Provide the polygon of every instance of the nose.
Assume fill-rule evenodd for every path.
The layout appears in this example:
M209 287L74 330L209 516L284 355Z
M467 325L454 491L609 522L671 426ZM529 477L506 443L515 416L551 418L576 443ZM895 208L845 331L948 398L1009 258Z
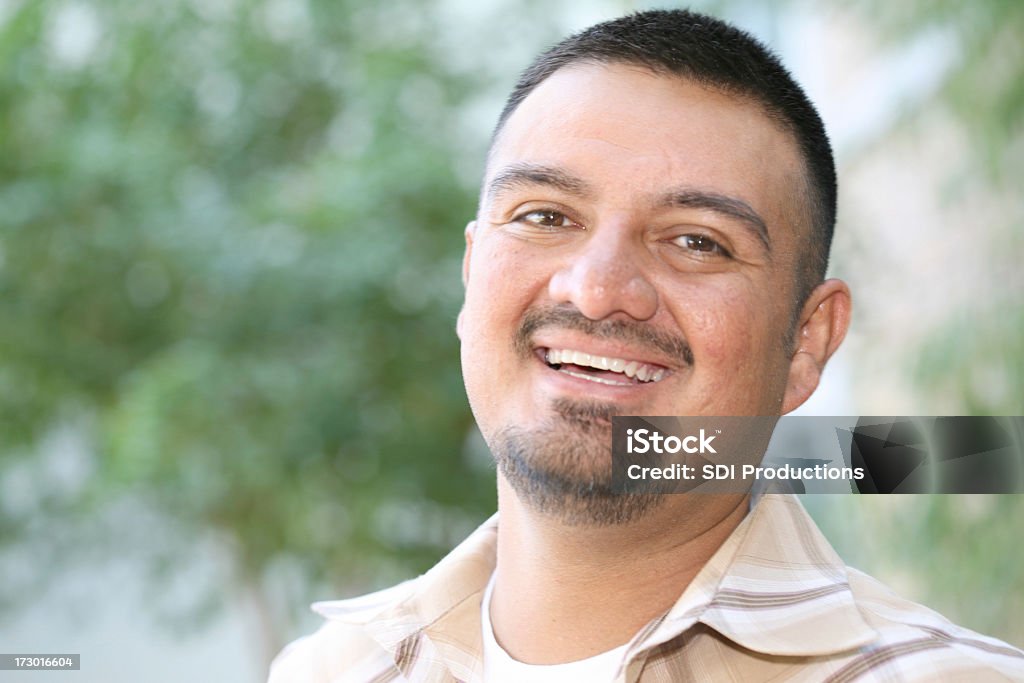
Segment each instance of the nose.
M592 230L588 238L582 242L550 280L549 295L558 303L571 303L587 318L599 321L620 312L636 320L647 320L654 316L658 307L657 291L644 270L644 258L646 252L635 236L623 226L605 225Z

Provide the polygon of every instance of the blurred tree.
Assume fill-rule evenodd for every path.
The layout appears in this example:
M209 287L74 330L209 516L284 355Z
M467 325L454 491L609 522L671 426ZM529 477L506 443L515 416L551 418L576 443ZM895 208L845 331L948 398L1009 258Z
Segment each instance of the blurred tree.
M964 248L965 253L981 252L987 271L977 279L978 295L968 310L951 310L944 323L921 348L908 349L905 356L923 403L939 397L955 397L963 414L1020 414L1024 407L1024 281L1019 276L1019 261L1024 252L1024 205L1019 198L1024 169L1024 57L1024 4L1010 0L991 0L975 3L935 2L920 0L896 3L868 0L848 7L877 31L882 47L908 44L927 36L943 38L951 57L948 65L934 65L942 75L934 91L915 101L905 101L901 116L890 129L884 130L862 155L892 144L895 139L922 135L922 119L940 112L947 115L958 133L964 133L969 144L966 156L951 155L934 191L947 202L986 207ZM986 286L990 279L995 282L994 292Z
M902 141L919 140L924 149L944 143L923 137L941 130L967 139L965 155L950 154L943 166L922 174L936 184L921 190L936 197L939 207L980 207L970 224L956 226L954 239L962 243L963 263L947 264L950 275L969 273L966 283L973 295L968 306L950 306L944 319L924 334L924 343L905 344L902 350L885 349L891 373L905 373L920 413L980 415L1021 415L1024 410L1024 284L1019 265L1024 252L1024 208L1020 190L1024 173L1024 31L1024 4L1010 0L964 3L917 0L897 3L869 0L859 3L836 3L836 9L851 13L876 33L880 49L893 49L929 37L939 37L948 48L949 63L934 65L942 73L934 90L917 100L904 101L901 116L858 153L858 157L885 153ZM900 500L807 500L820 522L845 558L892 583L897 589L972 628L995 634L1019 646L1024 642L1024 548L1017 542L1024 517L1024 496L974 496L932 495ZM981 272L970 272L967 265L981 263ZM943 125L923 125L930 119Z
M493 477L488 462L476 467L466 445L471 423L461 385L453 323L461 297L459 278L463 227L474 211L474 183L459 179L478 172L487 130L473 118L475 99L490 88L485 60L470 60L472 49L496 59L504 54L455 29L448 10L410 1L375 5L332 1L58 2L42 1L0 5L0 316L0 466L10 488L21 465L38 458L31 446L71 422L96 454L76 498L62 502L64 514L90 515L128 497L161 511L178 531L150 539L152 552L170 568L187 561L193 546L212 536L231 551L232 581L257 607L265 657L283 644L287 618L269 598L268 576L297 575L304 596L288 607L303 610L313 586L362 590L427 567L494 509ZM0 512L0 541L14 542L34 515ZM546 33L534 30L528 50L538 48Z

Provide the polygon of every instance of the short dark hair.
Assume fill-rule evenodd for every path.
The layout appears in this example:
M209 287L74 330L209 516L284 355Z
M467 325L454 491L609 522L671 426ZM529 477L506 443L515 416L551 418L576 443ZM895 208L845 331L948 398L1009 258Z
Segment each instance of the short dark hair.
M622 63L643 66L656 73L679 76L706 87L753 100L762 107L766 115L794 136L806 166L808 210L807 216L812 232L809 251L801 256L796 282L798 294L794 320L807 296L823 279L827 268L836 215L837 189L833 154L823 123L807 96L774 54L753 36L716 18L687 10L653 10L636 13L595 25L565 39L543 53L523 72L505 103L492 138L493 143L511 114L536 87L559 69L575 63Z

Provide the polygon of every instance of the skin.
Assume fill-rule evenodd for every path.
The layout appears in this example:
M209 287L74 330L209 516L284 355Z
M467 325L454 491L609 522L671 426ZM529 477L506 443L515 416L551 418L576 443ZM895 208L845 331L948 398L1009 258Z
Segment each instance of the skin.
M574 462L567 476L597 478L608 469L608 421L595 412L590 426L570 423L555 405L591 406L633 415L779 415L793 410L811 396L826 362L844 338L851 301L845 283L831 279L817 286L799 312L795 330L790 328L799 255L809 248L802 163L794 139L751 102L634 66L581 64L559 70L532 92L509 118L491 152L477 219L466 228L465 302L458 321L465 385L479 427L494 450L510 424L525 433L593 438L596 446ZM625 643L646 623L666 610L746 514L745 496L674 496L623 524L590 524L566 510L543 509L499 475L500 534L492 619L499 643L518 660L541 665L579 660ZM537 348L566 348L651 363L669 370L658 383L606 386L558 373L543 362ZM529 335L526 351L514 343L527 313L568 308L596 323L642 329L688 346L693 361L634 335L599 334L546 324ZM700 203L666 201L679 195L724 198L763 222L764 235L750 221Z

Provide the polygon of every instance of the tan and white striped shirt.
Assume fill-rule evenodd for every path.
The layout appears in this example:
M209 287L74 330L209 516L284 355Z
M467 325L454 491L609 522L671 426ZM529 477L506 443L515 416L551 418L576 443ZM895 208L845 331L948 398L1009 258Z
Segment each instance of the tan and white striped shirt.
M887 682L900 681L1024 681L1024 651L957 626L931 610L901 598L873 578L845 566L795 497L772 494L764 496L684 591L672 609L639 631L626 648L614 682L725 681ZM277 657L271 669L270 683L422 681L482 681L481 597L494 567L498 526L495 515L424 576L358 599L317 603L313 608L328 620L317 632L292 643Z

